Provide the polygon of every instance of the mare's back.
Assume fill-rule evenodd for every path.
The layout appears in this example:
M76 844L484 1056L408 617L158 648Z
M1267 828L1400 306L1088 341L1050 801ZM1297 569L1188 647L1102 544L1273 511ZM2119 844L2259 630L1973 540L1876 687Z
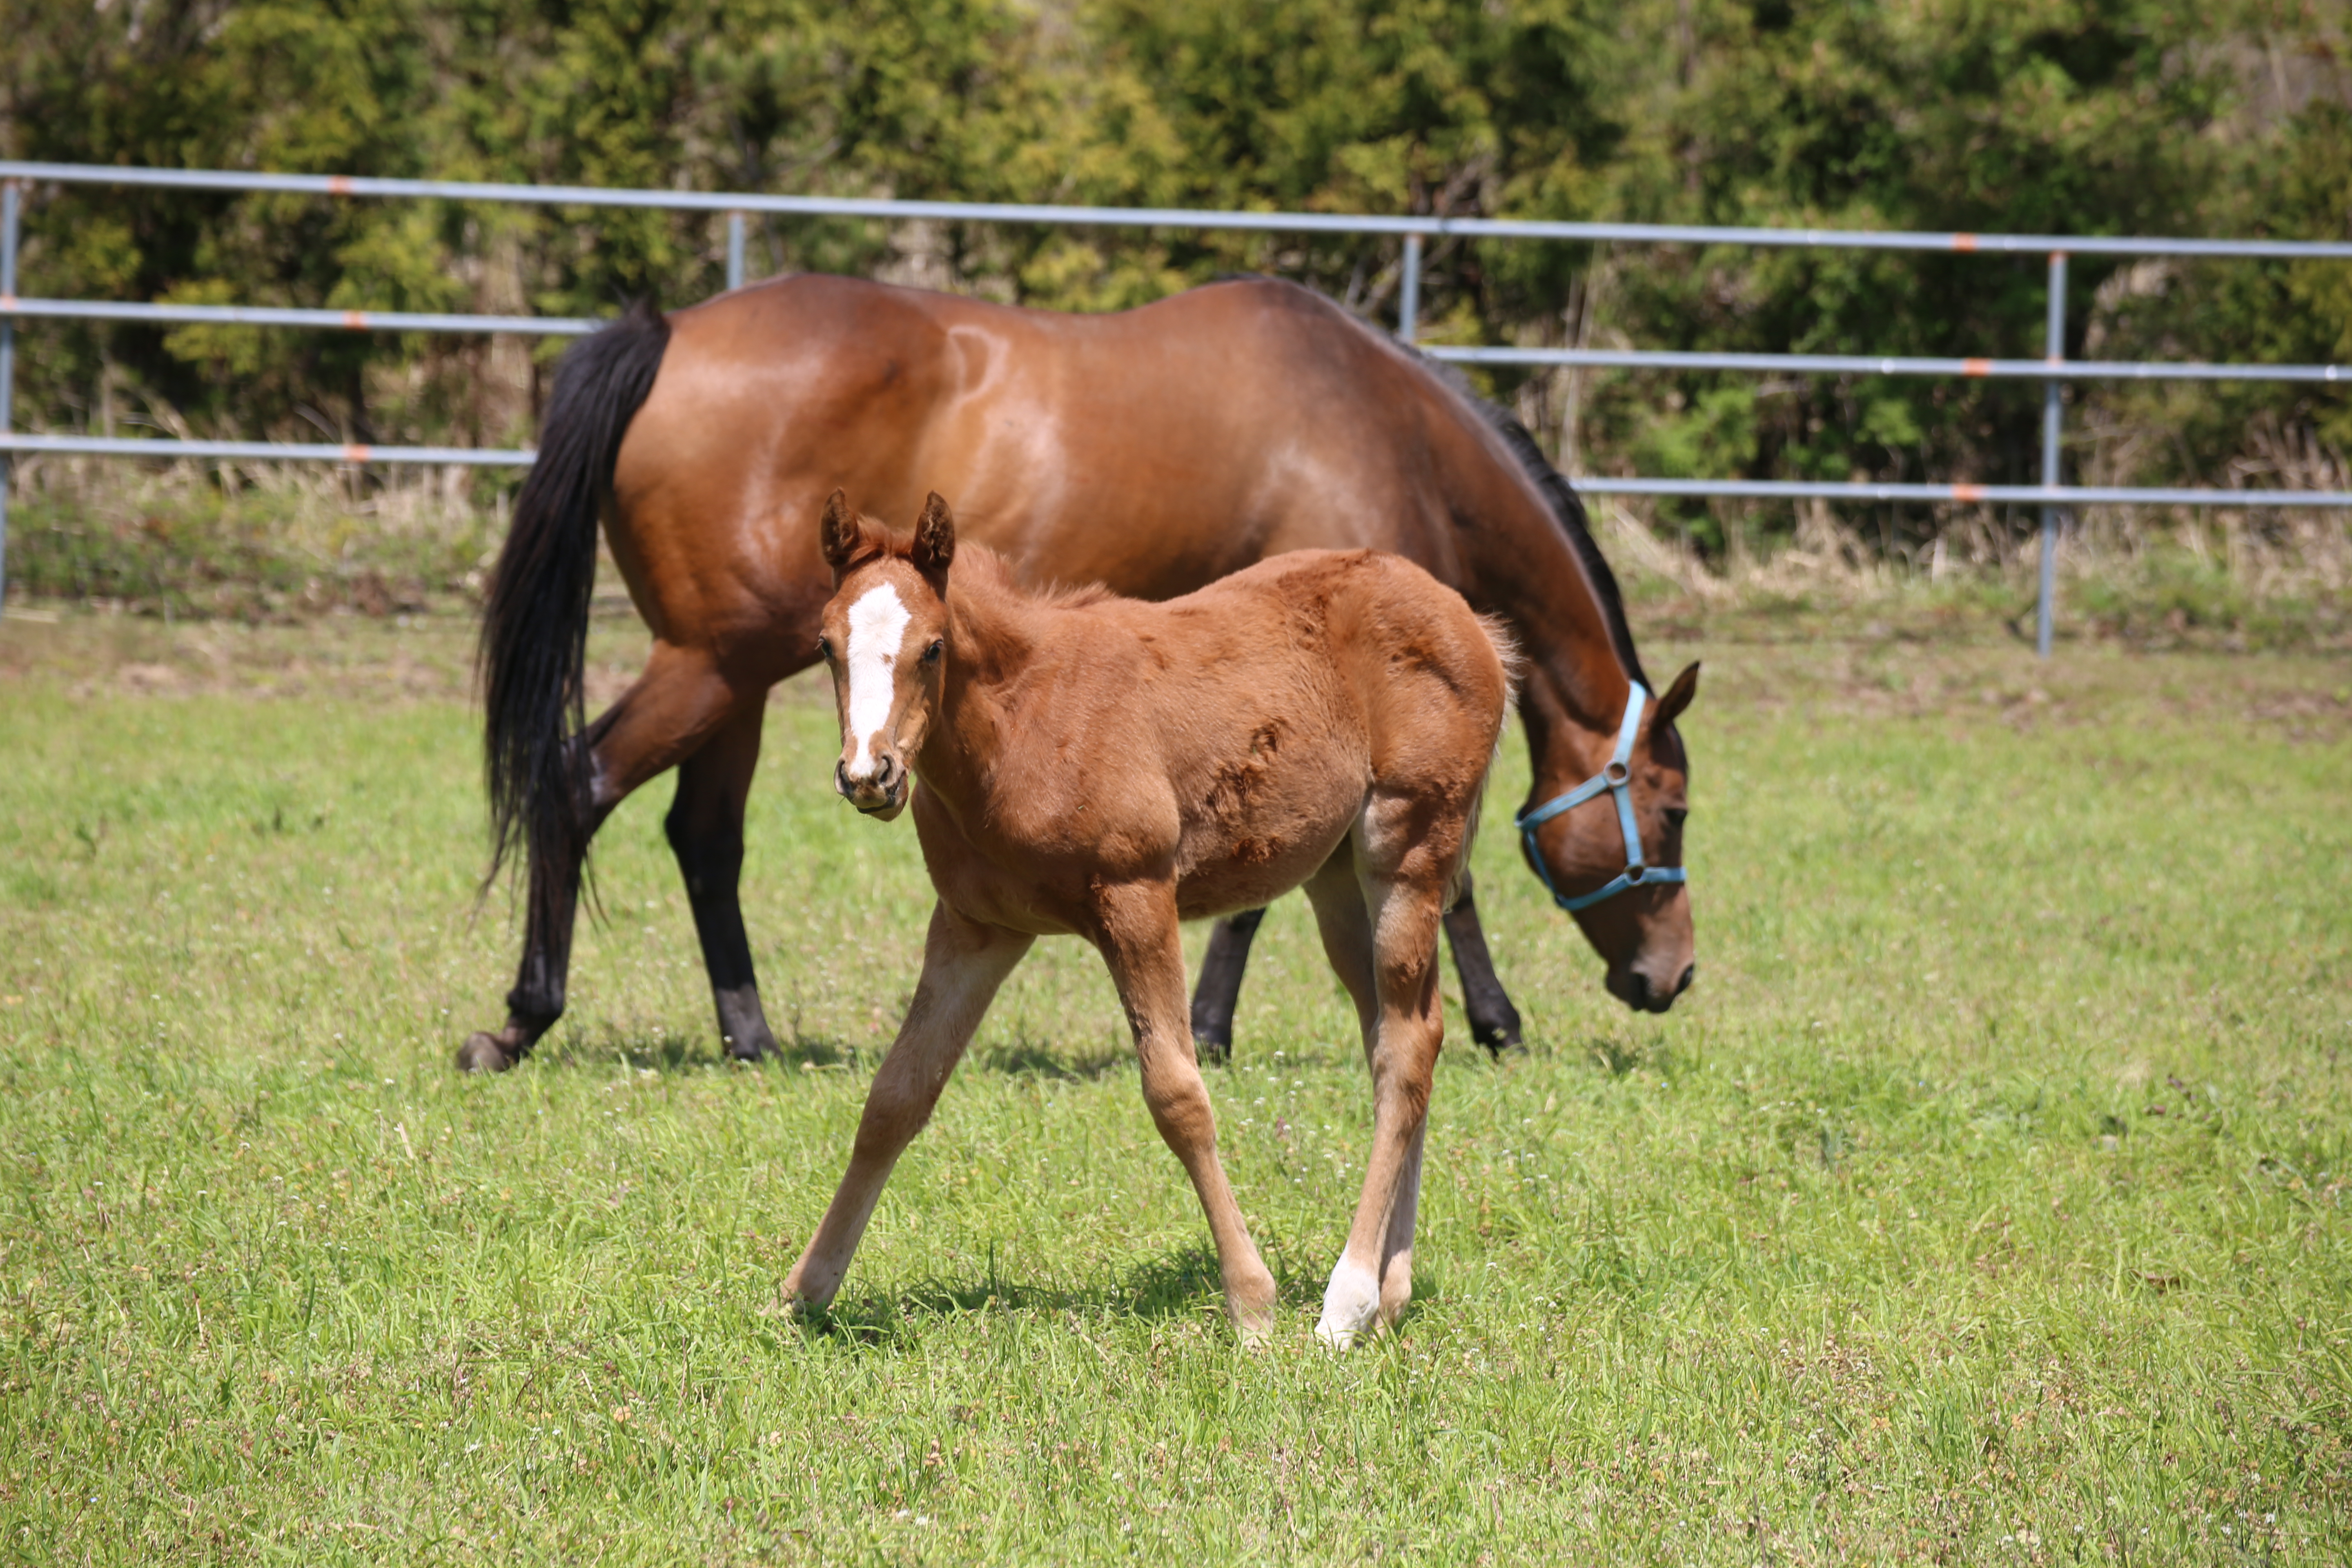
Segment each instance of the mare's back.
M625 447L619 492L650 499L683 479L698 488L678 521L704 527L715 512L793 520L837 484L877 514L914 510L927 489L950 496L965 535L1000 549L1026 582L1102 582L1129 595L1161 600L1202 586L1275 552L1311 547L1393 549L1455 582L1442 471L1489 461L1465 408L1426 373L1328 302L1294 285L1255 279L1210 286L1129 311L1090 316L1034 310L845 279L806 275L740 291L675 315L676 347ZM814 573L814 543L763 527L759 570ZM745 430L757 432L759 459L739 461ZM740 492L731 503L702 488L723 479Z
M1095 318L1027 313L1038 327L1036 395L1054 404L1063 432L1065 468L1031 504L1031 524L1011 553L1032 580L1104 581L1136 597L1163 598L1198 587L1270 555L1305 548L1393 550L1444 574L1443 511L1431 447L1432 427L1454 424L1464 410L1428 374L1328 302L1291 284L1252 279L1199 289L1129 312Z

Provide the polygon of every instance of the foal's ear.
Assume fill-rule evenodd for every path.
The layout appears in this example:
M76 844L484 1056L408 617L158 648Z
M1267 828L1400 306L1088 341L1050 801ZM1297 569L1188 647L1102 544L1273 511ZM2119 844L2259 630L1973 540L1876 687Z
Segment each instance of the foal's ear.
M844 573L867 551L867 542L856 513L849 506L843 489L836 488L825 500L820 522L821 551L826 563L836 574Z
M1695 660L1680 672L1658 702L1651 723L1654 731L1674 721L1688 706L1696 695L1701 664Z
M936 492L930 492L916 526L910 557L911 563L944 593L944 581L956 551L955 526L948 502Z

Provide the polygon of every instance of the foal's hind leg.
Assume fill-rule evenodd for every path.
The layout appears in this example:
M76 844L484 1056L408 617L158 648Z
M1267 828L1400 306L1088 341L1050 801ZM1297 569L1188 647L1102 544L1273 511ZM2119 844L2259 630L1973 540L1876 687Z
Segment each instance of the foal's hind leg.
M1428 839L1401 847L1383 844L1383 816L1411 816L1376 800L1355 843L1334 857L1307 885L1328 954L1357 1004L1374 1087L1374 1135L1360 1199L1344 1249L1328 1283L1318 1335L1341 1350L1375 1324L1393 1324L1410 1300L1412 1245L1429 1095L1443 1033L1437 986L1436 939L1443 901L1443 878L1427 875L1436 857ZM1373 862L1360 871L1359 856Z
M608 814L635 789L695 751L737 704L738 697L705 655L658 642L640 679L574 744L583 756L584 828L557 857L530 860L524 948L515 985L508 996L509 1017L502 1030L471 1035L457 1052L457 1066L470 1071L504 1070L519 1061L562 1013L583 864L590 838Z
M936 906L928 933L922 976L897 1037L870 1086L847 1170L821 1223L782 1288L788 1301L823 1308L836 1293L894 1163L928 1119L993 995L1034 940L1027 935L964 920L942 903Z
M746 805L760 747L765 703L755 700L745 705L698 752L679 765L677 794L664 824L686 886L714 996L719 1033L727 1054L739 1060L758 1060L776 1046L762 1009L739 898Z
M1145 1100L1160 1133L1189 1173L1207 1218L1218 1253L1228 1314L1245 1341L1261 1339L1273 1329L1276 1287L1248 1232L1216 1151L1213 1115L1189 1034L1181 937L1172 886L1165 883L1139 882L1101 889L1096 896L1097 931L1092 934L1110 970L1136 1040Z

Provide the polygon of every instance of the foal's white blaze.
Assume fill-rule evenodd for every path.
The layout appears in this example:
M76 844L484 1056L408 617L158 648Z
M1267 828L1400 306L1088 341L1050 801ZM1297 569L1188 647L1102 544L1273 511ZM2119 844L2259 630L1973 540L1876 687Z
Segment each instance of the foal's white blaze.
M1333 1349L1349 1350L1357 1337L1371 1327L1380 1306L1380 1282L1375 1275L1343 1255L1333 1270L1327 1289L1322 1315L1317 1329L1318 1337Z
M871 778L877 763L870 748L890 716L894 698L896 664L911 616L893 586L886 583L867 590L848 611L848 646L845 658L848 681L847 717L856 749L845 770L852 782Z

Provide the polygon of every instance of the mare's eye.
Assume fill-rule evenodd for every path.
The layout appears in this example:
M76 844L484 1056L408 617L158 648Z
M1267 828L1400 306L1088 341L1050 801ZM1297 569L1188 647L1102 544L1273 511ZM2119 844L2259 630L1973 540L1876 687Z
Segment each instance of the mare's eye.
M921 661L927 664L936 663L943 653L943 640L935 638L927 647L921 656Z
M1671 828L1681 829L1688 815L1687 808L1667 808L1664 814Z

